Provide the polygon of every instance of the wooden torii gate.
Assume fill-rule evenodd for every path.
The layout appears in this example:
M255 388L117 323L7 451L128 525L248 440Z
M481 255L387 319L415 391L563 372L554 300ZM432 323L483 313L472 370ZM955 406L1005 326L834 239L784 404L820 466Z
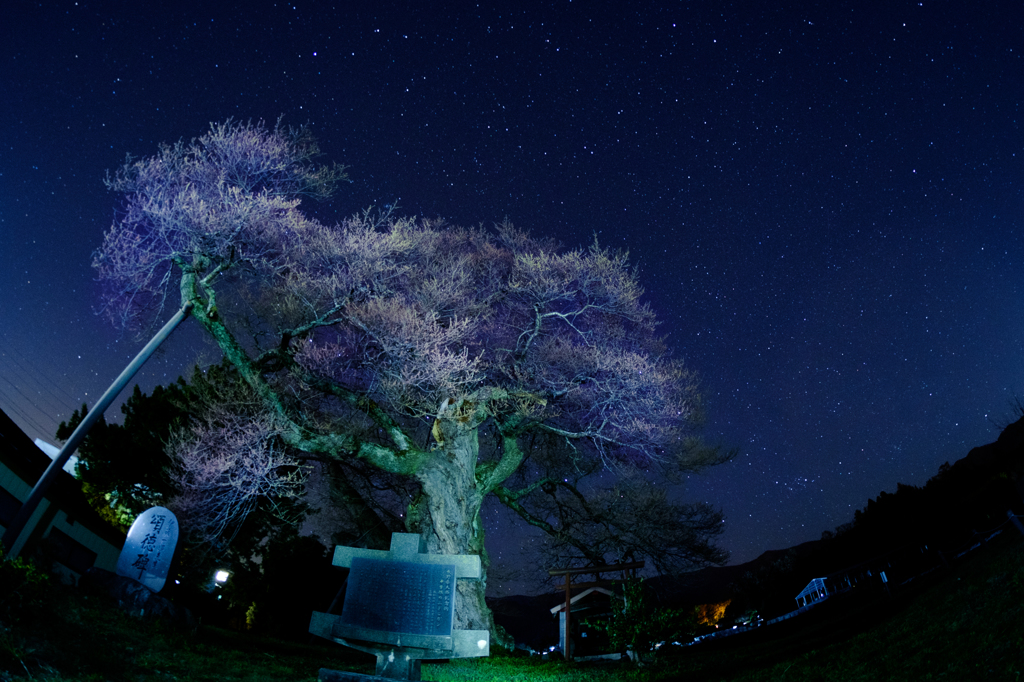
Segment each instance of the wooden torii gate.
M615 571L622 571L624 578L628 576L635 577L637 569L645 567L645 561L628 563L580 568L552 569L547 572L551 577L565 575L565 611L563 640L564 644L563 653L565 660L571 660L571 625L570 621L571 603L571 589L576 588L587 588L611 585L613 581L609 580L598 580L586 583L572 583L572 575L595 575Z

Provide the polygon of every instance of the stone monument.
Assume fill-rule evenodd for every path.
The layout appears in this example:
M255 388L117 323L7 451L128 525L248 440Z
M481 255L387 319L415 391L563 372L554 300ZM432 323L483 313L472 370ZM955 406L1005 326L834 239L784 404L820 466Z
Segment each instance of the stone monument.
M453 630L456 584L457 579L481 579L480 557L468 555L432 555L422 553L420 536L416 534L394 533L389 551L363 549L337 546L332 564L350 569L341 616L314 611L309 629L311 633L377 656L376 676L321 669L319 682L365 682L383 679L420 680L421 660L489 656L489 632L485 630Z
M165 507L152 507L138 516L131 527L116 566L116 573L121 576L131 578L138 581L154 592L159 592L165 584L178 539L178 525L175 515Z

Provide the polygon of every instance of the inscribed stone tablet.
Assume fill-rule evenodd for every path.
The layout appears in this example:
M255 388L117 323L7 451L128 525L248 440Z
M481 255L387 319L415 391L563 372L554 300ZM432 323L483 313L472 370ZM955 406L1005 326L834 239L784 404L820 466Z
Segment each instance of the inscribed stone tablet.
M173 513L162 507L154 507L147 510L137 517L130 529L116 567L116 574L137 580L155 592L159 592L165 583L178 539L178 523Z
M453 565L416 563L363 558L353 558L341 619L342 624L380 631L423 635L450 636L452 632L456 571Z

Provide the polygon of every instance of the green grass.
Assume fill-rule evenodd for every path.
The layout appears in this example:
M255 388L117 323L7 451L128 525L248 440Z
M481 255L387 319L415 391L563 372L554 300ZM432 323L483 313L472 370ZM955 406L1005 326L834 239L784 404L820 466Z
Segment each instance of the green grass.
M591 682L618 680L649 681L683 679L696 682L814 681L943 680L1024 680L1024 541L1012 527L1000 537L952 567L905 588L894 597L864 598L858 594L795 619L749 633L685 648L641 670L629 664L566 664L559 662L539 664L528 659L500 658L424 668L424 678L441 682L488 680L584 680Z
M0 637L0 680L19 679L101 682L107 681L166 682L171 680L271 682L316 680L319 667L326 667L372 673L372 658L337 646L295 643L232 632L218 628L202 627L193 632L180 632L157 623L141 621L123 613L101 599L81 595L72 590L62 591L58 598L60 608L30 623L7 629Z
M1024 540L1012 529L944 572L936 574L891 598L851 599L777 625L764 627L754 632L678 650L641 669L627 663L567 663L512 655L423 665L423 679L438 682L603 682L607 681L640 682L681 679L693 681L928 680L1020 680L1024 671ZM57 588L45 609L0 632L0 682L17 679L105 682L167 682L171 680L315 681L319 667L372 673L372 658L337 646L286 642L203 626L190 633L128 617L98 597L87 597L74 590Z

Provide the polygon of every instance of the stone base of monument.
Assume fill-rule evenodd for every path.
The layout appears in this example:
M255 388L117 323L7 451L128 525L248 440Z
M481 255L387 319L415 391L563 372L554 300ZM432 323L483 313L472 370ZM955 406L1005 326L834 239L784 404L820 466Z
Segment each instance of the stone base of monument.
M104 594L115 600L121 609L132 616L150 619L158 619L182 629L191 629L197 626L196 620L187 608L181 607L158 595L141 583L133 579L117 575L109 571L92 566L83 575L79 584L82 589L97 594Z
M378 642L351 639L351 634L358 633L359 629L345 626L341 617L314 611L309 629L311 633L372 655L376 656L376 676L321 669L321 682L348 680L421 680L421 661L473 657L486 657L489 653L489 633L484 630L452 630L449 637L426 637L407 634L377 633ZM423 640L441 640L432 643ZM403 641L410 646L402 646Z

